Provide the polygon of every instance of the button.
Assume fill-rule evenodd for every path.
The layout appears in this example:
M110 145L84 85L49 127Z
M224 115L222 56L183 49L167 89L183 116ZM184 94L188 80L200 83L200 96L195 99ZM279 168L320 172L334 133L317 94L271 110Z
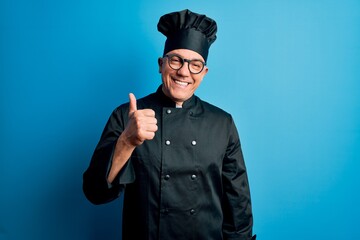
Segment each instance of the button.
M193 114L192 110L191 112L190 110L189 115L192 116Z
M166 145L170 145L171 142L168 140L166 140L165 143Z
M165 181L166 180L169 180L170 178L170 174L169 176L168 174L164 176Z
M191 215L195 214L195 210L193 209L191 209L190 212Z
M194 180L198 177L194 174L192 176L191 174L191 179Z
M167 109L166 112L167 114L171 114L172 110L171 112L171 109Z
M197 143L194 139L191 143L194 147Z

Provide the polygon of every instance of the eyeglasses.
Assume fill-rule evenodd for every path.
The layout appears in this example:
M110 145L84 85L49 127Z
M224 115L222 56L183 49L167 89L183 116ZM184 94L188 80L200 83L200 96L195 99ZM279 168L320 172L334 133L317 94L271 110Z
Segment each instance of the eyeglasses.
M182 68L184 64L184 62L187 62L188 64L188 68L191 74L198 74L203 70L206 63L200 60L196 59L191 60L182 58L178 55L173 54L165 55L168 59L168 63L171 69L178 70Z

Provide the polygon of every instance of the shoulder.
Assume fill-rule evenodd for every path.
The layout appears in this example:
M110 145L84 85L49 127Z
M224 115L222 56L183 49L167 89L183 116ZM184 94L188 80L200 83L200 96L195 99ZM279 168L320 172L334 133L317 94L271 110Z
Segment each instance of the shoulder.
M224 110L219 107L216 106L206 101L202 100L198 97L197 98L198 100L202 108L203 108L204 114L210 115L214 117L228 119L232 119L232 118L231 114Z
M229 138L238 139L238 135L236 126L233 118L231 114L223 109L205 101L198 99L202 109L203 109L202 119L209 124L210 124L211 128L219 130L221 133L217 132L219 133L218 137L220 140L220 136L226 136L225 138L231 139Z

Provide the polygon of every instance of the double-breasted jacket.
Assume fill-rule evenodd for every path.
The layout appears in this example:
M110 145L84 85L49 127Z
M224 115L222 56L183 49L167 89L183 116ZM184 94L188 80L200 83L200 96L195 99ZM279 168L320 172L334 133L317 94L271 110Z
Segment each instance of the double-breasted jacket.
M123 226L123 240L183 239L192 240L251 239L253 221L249 187L247 174L237 130L230 114L202 100L195 95L185 102L182 108L176 108L174 103L161 92L161 85L156 92L138 100L137 105L138 109L150 108L154 110L157 120L158 129L153 140L148 140L136 148L128 161L112 184L107 183L107 175L111 165L112 156L117 139L126 126L128 119L129 104L123 104L114 110L105 127L100 140L95 150L89 166L83 176L83 190L88 199L95 204L100 204L108 202L118 197L124 191Z

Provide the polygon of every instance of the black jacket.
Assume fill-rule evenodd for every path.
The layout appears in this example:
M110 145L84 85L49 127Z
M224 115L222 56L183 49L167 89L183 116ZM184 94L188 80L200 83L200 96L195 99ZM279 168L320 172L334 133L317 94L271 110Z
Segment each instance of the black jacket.
M89 167L83 175L83 187L86 197L95 204L100 204L108 202L118 197L121 192L125 189L123 216L123 240L150 240L157 239L212 240L229 239L246 240L251 239L253 222L249 186L238 134L231 115L216 107L205 102L194 96L185 102L182 108L175 108L175 104L161 92L161 85L157 92L137 101L138 109L152 108L155 112L158 123L158 129L153 140L145 142L136 148L130 159L112 184L108 184L106 179L111 163L112 154L117 139L127 124L129 104L125 104L115 109L109 119L94 153Z

